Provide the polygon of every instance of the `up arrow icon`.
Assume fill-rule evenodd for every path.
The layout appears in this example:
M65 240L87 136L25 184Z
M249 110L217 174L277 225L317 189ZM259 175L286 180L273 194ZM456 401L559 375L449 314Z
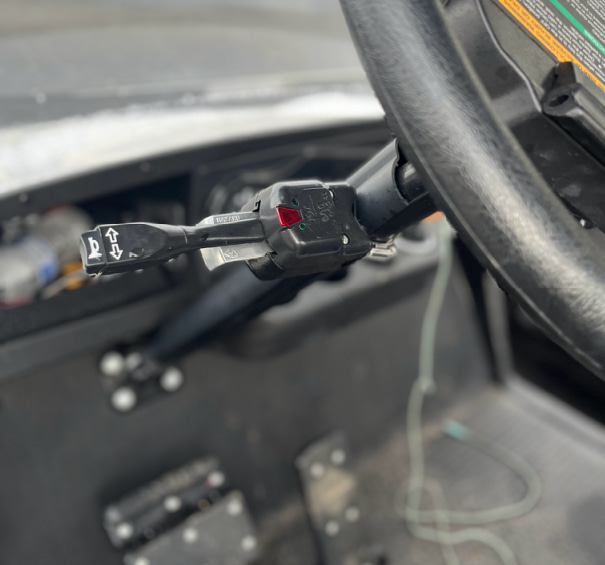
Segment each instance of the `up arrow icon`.
M117 241L118 233L114 228L110 227L106 232L105 236L108 237L111 243L116 243Z

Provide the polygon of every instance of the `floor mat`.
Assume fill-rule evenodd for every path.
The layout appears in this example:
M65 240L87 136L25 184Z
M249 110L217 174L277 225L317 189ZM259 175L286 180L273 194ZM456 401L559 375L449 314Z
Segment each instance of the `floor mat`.
M484 393L467 404L450 409L443 419L430 422L424 428L428 476L439 481L445 493L450 510L479 510L512 503L523 498L526 488L522 480L503 464L470 447L443 436L440 425L447 418L454 418L511 450L531 464L541 477L543 484L543 495L537 507L526 516L492 525L487 528L502 537L514 552L520 565L599 565L605 562L605 436L603 429L549 397L522 383L514 382L505 387ZM368 526L372 528L374 539L382 541L390 558L389 563L414 564L436 564L444 562L437 545L412 538L394 509L393 499L396 489L406 480L409 466L404 430L360 464L359 475L365 490ZM495 564L500 562L488 548L477 543L469 543L458 547L459 562L469 565Z

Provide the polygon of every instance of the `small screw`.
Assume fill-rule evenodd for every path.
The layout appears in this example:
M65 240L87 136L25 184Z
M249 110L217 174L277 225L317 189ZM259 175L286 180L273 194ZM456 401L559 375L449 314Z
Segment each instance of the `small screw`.
M169 512L177 512L181 508L182 504L181 499L177 496L168 496L164 501L164 508Z
M167 392L174 392L182 387L184 381L184 377L182 372L178 368L174 367L169 367L162 375L160 379L160 387Z
M318 479L322 477L323 476L325 472L325 468L323 464L319 462L316 462L311 465L310 470L310 474L314 479Z
M199 535L197 530L193 527L189 527L184 530L182 535L184 542L188 544L192 544L197 540Z
M213 471L208 477L208 483L210 487L215 488L220 488L224 484L226 479L224 474L220 471Z
M120 387L114 391L111 397L111 402L114 409L120 412L128 412L134 408L137 402L136 392L128 387Z
M328 521L325 527L325 534L331 537L335 537L339 533L340 529L339 523L334 520L329 520L331 521Z
M358 521L360 517L360 512L358 508L354 506L351 506L346 509L345 514L345 519L349 522L353 523Z
M350 240L348 236L345 234L343 234L342 238L343 244L347 245L348 244Z
M305 231L307 227L306 224L302 223L299 224L299 229Z
M131 538L133 534L133 528L131 524L127 522L123 522L117 525L115 532L116 532L117 537L123 540L126 540Z
M142 557L137 557L133 563L133 565L150 565L150 561L147 557L141 556Z
M228 503L227 507L227 511L229 515L233 516L237 516L241 514L243 509L242 502L238 499L233 499Z
M244 551L249 552L253 551L256 547L257 545L257 541L255 537L251 535L246 535L241 541L241 546Z
M118 351L109 351L101 358L99 366L100 372L104 375L110 377L116 377L122 374L125 368L125 361L123 356Z
M346 454L344 450L340 449L334 449L336 450L332 451L331 456L330 455L331 460L334 465L339 466L343 464L346 460Z
M293 198L292 201L291 201L294 206L298 206L299 204L298 200L295 198Z

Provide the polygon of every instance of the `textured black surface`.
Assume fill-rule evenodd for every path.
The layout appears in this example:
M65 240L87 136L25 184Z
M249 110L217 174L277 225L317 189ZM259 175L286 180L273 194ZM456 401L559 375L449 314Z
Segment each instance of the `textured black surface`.
M605 378L605 258L592 238L579 226L540 176L513 135L496 115L485 90L458 42L447 28L443 10L436 0L383 0L372 2L361 0L341 0L349 25L372 84L389 117L390 124L409 158L426 180L428 190L478 256L491 270L501 284L523 303L549 334L584 364Z
M417 370L418 329L426 301L426 290L336 332L321 333L284 355L255 359L238 358L216 350L199 351L183 360L186 382L182 390L125 416L114 413L104 400L96 372L96 354L81 356L0 385L0 562L4 565L82 565L119 565L121 556L111 548L101 524L104 506L163 473L198 456L218 455L232 484L243 491L258 529L262 564L307 565L319 559L305 510L294 460L307 445L337 429L347 435L360 488L360 505L370 514L364 518L372 541L379 541L397 564L441 563L439 550L424 542L412 541L394 510L393 496L408 475L409 462L405 446L404 417L410 387ZM604 554L602 528L605 434L562 406L538 393L528 393L515 384L501 389L491 383L464 284L458 277L449 292L439 331L436 373L440 392L428 401L424 431L428 445L428 474L442 482L451 508L484 508L521 498L525 488L516 476L501 465L463 445L442 438L441 424L445 418L456 418L505 445L532 463L544 481L545 493L540 505L529 516L495 527L518 555L520 565L600 565ZM488 550L470 544L460 550L466 565L496 563Z
M127 417L114 413L103 397L96 371L97 353L81 356L0 385L0 562L4 565L61 563L65 565L117 565L121 560L108 541L102 527L102 512L106 505L170 469L201 455L217 455L235 488L242 489L257 523L266 563L312 563L316 556L313 538L307 523L294 460L306 445L338 428L348 434L353 455L369 452L382 443L389 430L401 426L408 391L417 367L418 328L425 304L426 291L393 303L391 307L336 332L321 334L284 355L255 360L233 357L218 351L202 350L184 359L185 385L180 392L144 406ZM438 369L449 374L448 397L437 408L471 394L486 383L487 368L472 321L464 286L460 293L451 289L440 333Z

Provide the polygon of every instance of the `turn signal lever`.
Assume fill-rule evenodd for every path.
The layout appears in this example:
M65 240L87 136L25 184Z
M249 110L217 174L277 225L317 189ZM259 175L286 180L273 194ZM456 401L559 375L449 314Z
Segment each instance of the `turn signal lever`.
M278 183L262 191L238 213L210 216L194 227L146 224L103 225L81 236L81 250L84 267L89 274L96 275L135 270L166 261L184 252L200 249L209 270L231 261L245 261L250 268L234 269L211 287L179 314L160 326L140 352L141 364L128 372L119 386L135 389L152 378L160 378L166 361L258 315L275 305L286 302L311 283L363 257L375 246L383 257L397 234L436 211L435 206L413 166L399 155L397 143L393 141L344 182L327 184L319 181L303 181Z
M196 226L179 226L139 223L100 226L81 236L81 254L84 267L89 275L110 274L136 270L167 261L185 252L201 249L207 266L211 269L232 261L246 261L258 278L265 280L332 272L366 255L371 249L370 235L360 226L355 214L356 200L355 190L347 184L325 184L318 181L295 181L276 184L262 191L238 213L210 216Z
M185 252L201 249L206 266L211 270L226 263L244 260L259 279L268 280L329 274L365 256L375 243L389 243L396 234L434 212L435 207L412 164L402 162L394 140L345 182L328 184L316 180L283 182L262 190L238 213L210 216L196 226L178 226L140 223L98 226L95 230L82 234L80 247L83 265L88 274L97 275L117 273L136 270L167 261Z
M80 252L85 270L89 275L112 274L130 271L165 262L183 253L205 247L261 241L265 238L257 213L227 215L214 217L216 223L202 226L177 226L161 224L141 223L102 225L89 232L82 234L80 242Z

